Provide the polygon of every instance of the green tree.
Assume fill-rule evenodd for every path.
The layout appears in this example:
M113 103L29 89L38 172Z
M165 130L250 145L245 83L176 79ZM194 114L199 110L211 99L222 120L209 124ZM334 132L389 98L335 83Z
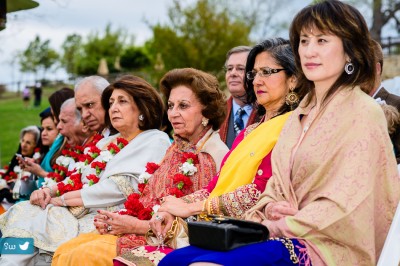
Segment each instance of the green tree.
M58 60L59 57L56 51L50 47L50 40L45 40L42 42L39 36L36 36L34 40L30 42L26 50L19 52L18 59L20 66L22 72L27 72L34 73L36 80L39 72L42 71L43 76L41 77L44 79L47 71L52 67L53 67Z
M150 66L151 63L149 58L147 54L143 51L143 49L136 47L132 46L127 48L126 48L122 54L120 60L120 65L123 69L130 70L136 70Z
M113 73L118 71L115 67L115 63L118 58L121 54L124 47L127 34L124 29L119 29L112 31L110 23L106 27L104 35L102 36L97 32L89 34L87 41L82 43L82 50L76 56L76 74L81 75L92 75L96 73L101 59L105 58L107 62L110 73Z
M172 5L168 10L169 23L165 25L152 25L153 38L146 43L146 47L151 55L154 63L157 54L160 54L167 70L169 69L183 67L192 67L211 72L219 72L224 64L226 52L233 47L239 45L247 45L251 44L249 36L252 26L239 15L233 16L227 5L222 4L218 1L208 0L200 0L191 6L183 7L178 0L174 0Z
M82 38L80 35L76 34L72 34L67 36L61 47L62 51L61 64L69 75L74 75L78 74L77 71L77 65L79 54L82 48Z

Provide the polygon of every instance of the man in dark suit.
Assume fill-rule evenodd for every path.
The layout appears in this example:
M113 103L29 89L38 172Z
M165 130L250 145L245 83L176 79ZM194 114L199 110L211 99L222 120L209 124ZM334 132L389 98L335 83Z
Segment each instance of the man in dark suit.
M383 68L383 54L381 46L378 42L374 41L374 53L377 61L376 70L376 82L374 88L376 88L369 93L375 99L381 98L380 99L386 102L386 104L394 106L400 113L400 97L394 94L389 93L382 85L381 80L381 76ZM390 134L390 137L394 146L394 149L398 165L400 162L400 125L398 125L394 133Z
M252 47L244 46L237 46L228 51L224 68L226 73L225 78L227 87L231 95L227 102L227 116L220 129L219 133L222 139L230 149L235 138L240 131L250 125L258 121L257 111L250 105L246 103L246 94L244 84L245 68L248 54Z

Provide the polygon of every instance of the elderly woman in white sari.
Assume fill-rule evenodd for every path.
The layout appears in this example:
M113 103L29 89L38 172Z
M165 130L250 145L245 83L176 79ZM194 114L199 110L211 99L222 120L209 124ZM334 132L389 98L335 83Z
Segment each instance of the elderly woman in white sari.
M93 218L99 209L114 211L121 209L128 195L138 190L138 177L145 169L146 163L150 161L160 162L171 142L166 134L158 130L162 124L162 115L165 110L162 100L158 93L149 83L138 77L128 75L121 78L106 88L102 95L102 103L106 113L106 121L120 133L101 140L94 146L86 148L82 154L69 154L79 159L74 168L69 174L67 179L50 187L46 187L33 193L29 202L25 202L15 205L6 213L0 216L0 228L4 237L30 237L34 239L35 253L28 255L16 255L2 256L1 263L10 263L10 265L31 265L34 261L46 259L49 263L52 254L59 245L81 234L94 231ZM36 256L43 253L48 255L42 256Z

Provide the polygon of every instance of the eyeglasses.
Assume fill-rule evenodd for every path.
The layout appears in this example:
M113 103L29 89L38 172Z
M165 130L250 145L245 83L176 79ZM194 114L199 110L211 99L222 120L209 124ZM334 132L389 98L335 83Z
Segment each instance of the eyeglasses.
M279 72L286 69L282 68L283 69L272 69L268 67L263 67L265 68L262 68L258 71L254 70L247 72L246 75L247 79L252 80L256 77L257 73L260 77L267 77L271 75Z
M241 65L227 65L229 66L224 66L223 69L225 72L229 72L229 73L233 71L234 69L238 72L242 72L241 73L245 72L245 66Z

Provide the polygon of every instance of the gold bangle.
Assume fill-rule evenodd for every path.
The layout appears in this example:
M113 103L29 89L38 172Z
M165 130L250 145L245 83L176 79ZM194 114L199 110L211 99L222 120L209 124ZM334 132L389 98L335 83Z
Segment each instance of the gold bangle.
M214 206L213 204L214 208L214 214L218 215L220 214L219 203L220 202L219 197L215 197Z
M207 199L203 201L203 203L201 213L206 213L207 211Z
M217 215L219 213L218 208L218 197L214 197L211 201L211 214Z

